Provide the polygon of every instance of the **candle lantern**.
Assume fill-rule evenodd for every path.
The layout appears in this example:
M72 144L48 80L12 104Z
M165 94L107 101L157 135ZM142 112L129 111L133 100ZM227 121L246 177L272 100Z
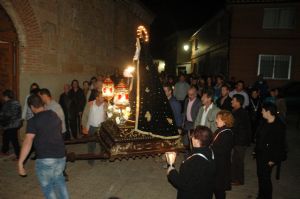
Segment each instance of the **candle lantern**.
M114 83L109 77L105 79L102 86L102 91L103 97L109 101L114 97Z
M129 92L127 88L126 87L126 86L122 80L121 81L116 87L115 89L114 104L114 105L121 109L123 109L127 106L129 105Z

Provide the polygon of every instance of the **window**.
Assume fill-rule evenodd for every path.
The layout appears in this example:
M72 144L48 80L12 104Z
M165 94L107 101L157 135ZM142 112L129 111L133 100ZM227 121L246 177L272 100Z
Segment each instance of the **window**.
M258 75L263 74L265 79L290 79L290 75L291 67L292 56L288 55L259 55L258 70Z
M263 28L266 29L289 29L294 28L295 24L295 19L296 9L294 8L266 8L264 9Z
M199 49L198 48L198 41L197 37L194 41L195 50Z

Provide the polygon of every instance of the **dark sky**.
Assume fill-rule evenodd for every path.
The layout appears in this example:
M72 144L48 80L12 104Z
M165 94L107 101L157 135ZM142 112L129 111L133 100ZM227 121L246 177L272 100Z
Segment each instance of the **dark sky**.
M225 3L224 4L225 0L208 0L204 1L190 0L140 0L145 6L147 8L153 12L156 17L151 25L150 34L150 44L153 57L161 57L162 53L160 49L164 38L177 31L182 30L193 28L197 29L224 7Z

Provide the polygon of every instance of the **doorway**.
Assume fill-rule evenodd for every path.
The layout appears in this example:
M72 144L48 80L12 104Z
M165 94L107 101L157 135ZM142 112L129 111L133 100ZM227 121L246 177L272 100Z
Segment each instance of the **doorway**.
M18 49L17 44L18 42L16 30L13 23L10 18L7 14L5 10L0 6L0 93L2 93L5 89L9 89L13 90L17 97L18 97L19 92L18 91L19 82L18 71L18 66L17 68L18 62L17 55Z

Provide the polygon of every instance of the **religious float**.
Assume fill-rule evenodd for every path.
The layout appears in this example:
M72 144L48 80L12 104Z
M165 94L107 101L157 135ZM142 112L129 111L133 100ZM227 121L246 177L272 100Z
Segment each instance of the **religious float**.
M136 51L133 60L134 66L127 68L124 72L124 79L116 85L110 78L104 80L102 90L103 96L108 101L107 113L108 119L101 124L95 136L82 138L77 140L66 141L65 144L80 144L90 142L98 142L101 146L103 152L92 154L77 154L69 152L67 157L69 161L93 159L105 159L112 160L125 158L125 159L138 157L159 155L167 152L182 151L183 147L180 136L177 129L171 108L165 95L160 82L157 69L154 64L148 48L149 36L147 30L142 25L137 28Z

